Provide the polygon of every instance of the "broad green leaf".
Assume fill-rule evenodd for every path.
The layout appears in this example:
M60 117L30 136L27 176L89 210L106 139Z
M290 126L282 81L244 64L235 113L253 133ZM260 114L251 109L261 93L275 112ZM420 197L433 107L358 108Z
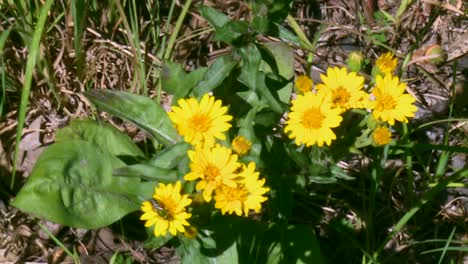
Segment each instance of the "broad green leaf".
M290 100L293 87L292 81L294 77L294 54L292 50L286 43L282 42L269 42L262 45L270 52L270 54L274 57L278 74L285 79L289 80L285 86L281 88L277 91L280 101L284 103L288 104ZM266 72L271 72L271 68L266 64L262 64L261 68Z
M139 187L139 179L133 178L113 177L112 168L123 167L123 163L108 152L99 149L91 143L80 140L68 140L70 141L59 142L48 147L39 158L27 182L11 204L23 211L30 213L38 217L69 226L74 227L91 229L106 226L118 220L127 214L140 208L137 196L133 194Z
M190 145L184 142L180 142L168 147L154 156L147 163L157 167L168 169L172 169L176 167L183 159L187 157L187 152L190 148Z
M264 47L271 53L275 60L279 75L288 80L291 80L294 76L294 55L293 51L290 46L283 42L268 42L263 44L263 48ZM266 65L262 65L262 69L265 69L265 72L271 72Z
M125 134L121 132L114 127L108 124L99 122L89 119L82 120L72 120L68 126L57 131L56 136L56 142L64 141L72 139L80 139L91 143L103 150L106 150L110 153L116 156L123 156L144 157L143 153L133 141Z
M238 78L239 81L249 87L252 91L256 91L256 87L257 75L259 70L261 59L261 55L259 50L255 44L251 43L250 44L239 49L242 59L243 63L241 69L241 73Z
M149 132L159 141L165 145L171 145L175 143L179 137L167 114L163 108L148 97L138 95L126 92L106 90L93 90L85 93L85 95L101 110L106 111L118 117L131 122L143 129Z
M253 2L253 9L255 13L263 16L267 16L270 23L278 22L279 23L283 22L288 14L291 4L292 0L257 0Z
M301 46L301 41L299 37L284 27L280 24L273 24L274 27L278 33L278 37L295 45L296 46Z
M134 164L136 165L131 165L119 168L114 170L113 173L114 176L131 177L136 177L141 178L147 180L156 181L166 183L174 183L177 179L177 171L158 167L147 164Z
M222 27L217 29L214 36L214 41L222 41L231 45L239 47L245 45L243 44L249 43L253 41L254 32L251 31L247 22L243 21L233 21L231 20Z
M229 247L222 252L217 254L203 254L204 249L199 240L195 239L188 239L184 237L180 236L179 239L181 243L179 247L175 249L181 258L181 263L194 264L203 264L207 263L220 264L224 264L239 263L238 258L236 244L232 243Z
M229 21L229 17L218 11L210 7L206 6L201 6L200 9L201 15L206 19L207 19L210 24L216 29L218 29L222 27Z
M223 80L227 77L237 64L237 62L229 56L222 56L217 58L215 62L211 66L205 74L203 80L198 83L193 89L193 92L196 97L200 97L204 95L204 94L213 90L221 84Z
M242 161L246 163L251 162L255 162L258 169L263 167L263 162L260 156L262 148L262 143L255 134L254 127L254 122L257 112L263 108L263 106L255 106L248 112L244 119L241 119L238 134L239 135L243 136L252 143L251 149L246 156L242 157Z
M162 88L173 95L173 103L176 103L179 98L182 98L189 94L192 88L202 79L208 68L205 67L201 67L187 74L183 69L181 64L169 61L164 64L162 70Z
M257 73L256 88L257 90L259 95L264 99L265 99L268 104L271 108L271 110L278 114L283 114L284 112L283 106L278 101L267 86L266 87L265 80L265 75L262 71Z

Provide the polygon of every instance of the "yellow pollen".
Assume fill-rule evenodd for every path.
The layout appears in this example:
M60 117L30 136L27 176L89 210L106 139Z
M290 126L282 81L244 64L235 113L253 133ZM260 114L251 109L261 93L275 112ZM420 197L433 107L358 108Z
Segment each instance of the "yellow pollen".
M218 167L211 164L210 164L206 166L204 171L205 179L209 181L213 181L219 176L220 172Z
M378 127L373 133L373 138L374 142L378 145L385 145L389 143L390 143L392 134L391 135L391 131L388 128L384 127Z
M211 121L207 115L199 113L200 114L195 114L190 120L190 127L195 131L201 132L205 132L208 131L211 126Z
M322 127L322 123L325 117L321 111L317 108L311 108L304 112L302 120L303 121L303 125L305 128L309 128L318 129Z
M394 110L397 104L395 100L392 96L388 95L387 95L382 96L384 97L378 98L376 108L379 111L388 110Z
M332 100L333 104L342 106L346 104L351 96L349 92L341 86L339 87L333 91Z
M245 201L248 195L248 193L246 189L242 186L238 186L237 188L226 188L226 197L228 197L228 200L233 201L241 201L241 202Z

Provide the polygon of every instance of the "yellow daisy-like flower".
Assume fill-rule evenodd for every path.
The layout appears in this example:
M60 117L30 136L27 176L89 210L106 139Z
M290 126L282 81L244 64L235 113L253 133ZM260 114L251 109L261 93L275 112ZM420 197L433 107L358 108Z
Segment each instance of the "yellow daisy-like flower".
M292 101L291 111L286 122L285 133L291 132L289 138L294 139L297 145L304 143L307 147L316 144L320 147L324 144L330 145L332 140L336 139L336 136L330 128L338 127L342 120L340 113L341 111L337 108L333 108L331 100L328 98L326 93L320 92L316 94L312 92L309 92L303 95L299 95L296 99Z
M362 89L364 85L364 78L353 72L348 73L346 68L333 67L327 69L327 75L321 75L322 84L317 84L317 90L329 93L333 107L338 108L343 112L351 108L363 108L363 104L362 102L368 95Z
M179 232L184 233L190 224L186 221L191 217L191 214L186 212L186 207L191 204L192 200L188 198L188 195L181 195L181 183L179 180L175 185L169 184L166 185L161 183L156 187L153 196L153 200L142 202L141 210L144 212L140 219L145 221L145 227L149 227L154 225L154 235L157 237L166 234L168 230L174 237Z
M371 105L373 116L376 119L386 122L394 126L395 120L406 123L408 122L408 117L413 117L418 108L413 104L416 100L410 95L405 93L406 84L400 82L398 77L388 74L384 77L378 76L376 78L376 86L373 90L372 93L375 98Z
M299 92L304 93L308 92L312 90L313 82L308 76L304 75L301 75L297 77L295 83L296 88Z
M197 148L194 150L188 150L188 156L191 161L190 165L191 171L183 177L185 180L190 181L200 179L196 186L196 190L203 190L203 196L206 202L210 202L212 193L215 189L222 185L226 185L232 187L236 187L236 183L234 179L238 176L237 171L241 164L237 161L239 157L235 154L232 154L231 150L218 144L213 148Z
M238 136L234 138L231 144L233 150L240 156L244 155L245 154L250 150L252 143L244 137L242 136Z
M262 196L270 190L268 187L264 187L265 179L258 179L259 173L255 171L255 163L251 162L247 166L243 165L243 170L239 175L238 183L236 187L222 186L216 189L214 198L216 202L215 204L215 208L221 209L222 214L228 213L229 214L235 213L240 216L243 214L247 217L250 210L253 210L258 213L261 209L261 203L267 200L267 197Z
M377 60L375 65L382 74L385 75L389 73L393 73L393 72L396 68L397 64L397 60L391 52L387 52L379 57Z
M379 127L375 129L372 135L373 141L378 145L385 145L391 142L392 133L391 132L388 128L384 127Z
M198 146L213 146L216 138L221 140L225 140L224 132L228 130L231 126L228 122L232 120L232 116L226 114L228 108L222 105L221 100L217 100L212 96L205 94L199 103L195 98L183 99L178 100L178 106L173 106L172 111L168 113L169 117L174 124L179 134L183 136L186 142Z

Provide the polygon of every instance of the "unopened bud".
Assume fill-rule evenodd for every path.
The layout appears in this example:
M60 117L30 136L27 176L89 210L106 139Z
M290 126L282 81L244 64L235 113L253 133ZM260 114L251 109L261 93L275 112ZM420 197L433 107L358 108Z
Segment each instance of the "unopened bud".
M347 62L348 68L353 72L358 72L360 71L364 61L364 57L361 51L354 51L350 53Z

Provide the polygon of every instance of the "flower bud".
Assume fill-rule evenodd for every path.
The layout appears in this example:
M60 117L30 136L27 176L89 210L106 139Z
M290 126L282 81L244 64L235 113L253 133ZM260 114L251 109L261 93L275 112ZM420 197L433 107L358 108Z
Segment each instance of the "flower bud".
M364 61L364 57L361 51L354 51L350 53L347 62L348 68L353 72L359 72L361 69L362 65Z

